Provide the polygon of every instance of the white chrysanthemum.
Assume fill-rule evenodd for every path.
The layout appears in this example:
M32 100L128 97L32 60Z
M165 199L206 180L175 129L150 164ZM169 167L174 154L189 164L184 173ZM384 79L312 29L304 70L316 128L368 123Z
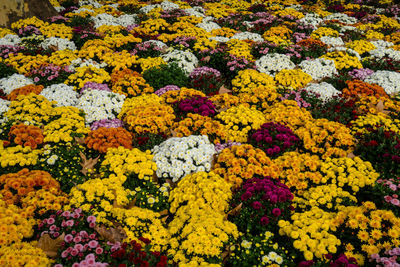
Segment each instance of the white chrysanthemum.
M74 42L67 39L60 38L56 37L49 37L51 38L46 38L41 44L40 46L45 49L47 49L51 47L51 46L57 48L57 50L71 50L73 51L77 49L75 44Z
M73 60L69 66L69 68L71 71L75 71L76 68L91 66L98 68L103 68L107 66L107 65L105 62L99 63L96 61L92 59L88 59L78 58L74 60Z
M118 18L106 13L101 13L96 16L92 17L94 24L94 26L96 29L104 25L112 25L116 26L120 24L118 22Z
M306 60L301 62L299 66L304 72L308 74L315 80L319 80L323 78L330 77L338 73L333 60L325 59L321 58L317 58L317 59Z
M382 40L372 40L368 42L372 43L377 49L380 48L388 48L394 46L394 43L388 41Z
M304 90L318 94L320 99L324 101L330 100L332 97L340 95L341 92L336 89L335 88L335 87L328 83L324 82L320 83L311 83L307 85L304 89Z
M299 19L299 24L304 25L308 25L306 26L312 25L313 27L313 29L317 29L317 26L323 21L318 14L312 13L307 13L303 18Z
M176 62L180 68L181 68L188 74L192 72L196 67L198 64L198 60L196 56L192 53L188 51L174 50L171 51L161 56L164 61L168 63L172 62Z
M265 73L274 77L276 73L284 69L294 69L296 65L290 60L290 56L282 54L275 53L271 53L263 56L255 62L256 67L259 72Z
M95 8L101 8L103 5L98 2L94 0L80 0L79 2L79 6L88 6L86 5L93 6Z
M56 106L74 106L77 104L78 100L78 93L74 91L73 87L65 84L54 84L43 89L40 94L50 101L57 101Z
M264 39L260 34L249 32L239 32L241 33L236 33L235 35L231 37L231 39L246 40L251 40L255 42L263 42L264 40Z
M334 37L324 36L320 38L320 42L321 41L327 45L330 46L335 47L340 46L344 46L344 41L339 37Z
M73 10L72 13L74 13L78 14L82 12L83 12L95 13L95 11L91 9L87 8L80 8L76 10Z
M9 94L14 90L21 87L31 84L34 84L33 80L24 76L25 75L18 74L14 74L10 76L0 79L0 89L2 89L5 94Z
M142 7L139 9L139 13L147 14L148 13L153 9L155 8L159 8L161 6L158 4L153 4L149 5L146 5Z
M137 15L133 14L126 14L119 16L116 20L116 22L120 25L124 27L128 27L127 26L136 24Z
M214 36L207 38L210 40L218 41L216 42L223 43L227 42L231 39L226 37L220 36Z
M201 23L196 24L196 27L201 28L207 31L207 32L211 32L213 30L222 28L216 23L214 22L203 22Z
M11 102L12 101L5 100L0 98L0 124L6 121L8 119L4 117L3 118L3 114L7 112L9 110L9 106ZM0 129L0 133L2 132Z
M164 1L160 4L161 7L164 11L167 10L179 9L180 7L179 5L169 1L166 0Z
M379 60L385 57L389 58L396 61L400 61L400 51L392 49L393 48L386 49L388 48L379 48L369 51L370 57L374 59L378 59Z
M196 6L196 7L185 9L185 12L188 13L189 16L204 17L205 17L204 13L205 13L204 9L201 7Z
M18 35L14 34L8 34L1 38L0 39L0 45L8 45L13 46L21 43L21 39Z
M400 73L392 71L380 70L379 70L374 73L364 80L365 82L373 84L377 84L382 87L383 87L386 93L389 94L396 94L400 92Z
M203 171L210 171L213 158L213 156L216 152L214 145L209 140L206 135L200 136L192 135L187 137L177 137L169 138L158 146L155 146L152 150L153 156L154 154L153 161L157 164L157 169L156 173L158 177L168 178L175 182L192 173Z
M78 100L76 107L83 110L85 114L86 123L89 124L95 121L106 119L110 120L115 119L120 112L125 99L125 95L115 93L106 91L94 90L86 90Z
M337 20L342 23L349 24L354 24L358 22L358 21L355 17L351 17L343 13L334 13L325 17L324 16L324 21Z

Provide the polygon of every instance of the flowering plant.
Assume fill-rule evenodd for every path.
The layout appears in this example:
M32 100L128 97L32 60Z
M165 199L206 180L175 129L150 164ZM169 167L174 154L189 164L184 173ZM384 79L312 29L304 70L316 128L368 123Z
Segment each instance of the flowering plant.
M189 74L190 84L194 89L204 92L206 94L211 94L217 91L220 86L222 85L223 81L220 71L216 69L204 66L205 67L200 67L196 68Z
M35 246L34 243L22 242L17 242L7 246L2 246L0 249L0 264L5 267L18 266L26 266L30 265L43 266L52 266L53 261L49 259L43 250Z
M11 93L7 95L7 99L11 101L16 100L19 95L27 95L31 93L38 94L40 94L44 87L41 85L36 85L30 84L16 89L11 92Z
M120 146L122 146L129 149L132 148L132 134L122 127L114 128L109 128L101 127L97 129L92 131L91 131L85 139L85 143L87 146L89 148L99 152L100 153L106 153L108 149L112 147L117 148Z
M157 90L167 85L175 85L179 87L187 86L188 82L188 78L186 73L175 63L171 63L162 65L153 67L143 72L143 77L150 86Z
M268 231L276 232L277 228L277 222L282 219L286 221L289 217L293 208L290 203L293 199L293 195L287 186L269 177L258 177L256 176L243 182L242 186L240 188L234 195L230 204L233 208L241 204L241 207L237 215L233 215L228 217L231 221L237 225L238 229L242 232L246 232L256 236Z
M254 146L263 150L270 158L276 157L283 154L284 152L294 150L300 145L300 139L294 134L292 130L288 128L283 125L276 123L271 122L261 125L261 129L253 130L249 132L248 142Z
M213 144L210 143L207 136L200 136L190 135L192 136L179 138L175 137L166 140L158 146L155 146L152 150L154 157L153 159L157 165L156 173L159 178L166 179L171 179L173 183L178 181L185 176L193 172L206 171L210 171L213 158L213 156L216 152Z
M47 86L54 84L63 83L73 71L68 68L70 67L66 66L59 66L51 63L46 65L42 65L37 68L31 70L26 76L32 78L35 83L38 84L42 85Z
M399 264L398 260L398 256L400 256L400 249L399 247L395 247L395 248L388 250L383 253L383 255L376 254L372 254L370 257L369 262L377 263L377 264L381 263L383 265L376 265L379 266L386 266L393 267Z
M393 208L393 206L398 207L400 206L400 201L399 197L398 192L400 188L400 177L395 177L397 178L382 178L377 180L375 185L373 188L373 190L378 192L374 194L378 195L376 196L384 199L380 201L376 201L378 206L388 210L393 210L393 211L396 216L400 216L400 214L399 209Z
M10 129L9 134L8 132L9 138L12 144L13 144L25 146L29 146L33 149L35 149L40 145L43 143L44 136L43 135L42 129L36 126L31 125L19 124L14 124Z
M212 117L217 113L214 105L212 101L210 101L207 97L195 96L193 97L184 99L177 103L176 102L177 108L177 117L179 118L183 118L185 114L192 113L198 114L203 116Z
M118 71L112 71L111 77L112 91L119 94L122 94L128 97L136 96L141 94L152 93L154 89L150 85L146 83L145 79L138 73L129 69L125 69Z

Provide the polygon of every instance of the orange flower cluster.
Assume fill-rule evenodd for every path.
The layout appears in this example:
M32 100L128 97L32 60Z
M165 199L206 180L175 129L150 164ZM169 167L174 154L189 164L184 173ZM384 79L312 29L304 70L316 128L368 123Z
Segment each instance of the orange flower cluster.
M7 97L8 100L12 101L16 100L19 95L27 95L31 93L40 94L44 87L42 86L44 85L38 85L30 84L16 89L11 92Z
M210 102L211 100L215 106L216 106L217 110L223 109L227 109L231 107L239 105L240 100L238 96L236 96L226 93L221 94L215 95L209 98Z
M238 188L242 183L242 179L251 179L255 174L265 176L270 176L276 179L279 175L279 168L261 149L255 148L249 144L243 144L238 146L235 145L225 149L219 154L213 167L213 171L221 176L227 181L233 184L233 187Z
M44 214L47 210L60 210L65 205L69 203L68 195L64 193L57 188L51 188L49 190L43 189L35 191L29 192L25 198L21 199L21 206L28 216L33 216L34 212L40 215Z
M375 96L376 98L385 97L389 98L387 94L382 87L376 84L371 84L364 82L360 80L355 80L349 81L351 80L347 81L346 82L347 86L348 87L343 89L343 96L349 98L357 98L361 96Z
M145 80L139 73L130 69L125 69L114 71L111 75L112 91L116 93L123 94L126 96L136 96L147 93L152 93L154 90Z
M307 47L305 48L322 47L320 48L326 47L326 44L319 40L314 39L310 38L302 40L298 41L300 42L295 43L300 46Z
M106 153L109 148L117 148L120 146L130 149L132 148L132 139L133 137L131 133L122 127L114 128L109 128L101 127L89 133L85 140L85 144L90 148L100 152L101 153Z
M207 135L212 143L221 143L221 140L225 140L226 134L224 126L219 122L207 116L203 116L198 114L189 113L186 118L178 122L175 122L172 129L176 134L177 137L181 137L193 135Z
M42 189L47 190L54 188L60 191L60 185L48 172L39 170L34 170L30 171L29 169L25 168L20 171L16 173L11 173L5 174L0 176L0 194L3 195L3 201L9 205L14 204L18 204L22 198L26 196L31 192Z
M42 144L44 139L44 137L42 129L36 126L31 125L19 124L17 125L13 125L10 130L9 135L9 140L13 142L18 145L25 146L23 147L29 146L33 149L36 149L38 145Z

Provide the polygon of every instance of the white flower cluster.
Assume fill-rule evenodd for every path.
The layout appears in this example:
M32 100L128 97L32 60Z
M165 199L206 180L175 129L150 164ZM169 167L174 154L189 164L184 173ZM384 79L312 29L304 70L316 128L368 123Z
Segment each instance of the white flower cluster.
M320 82L322 83L311 83L307 85L304 89L305 90L308 92L312 92L318 95L318 96L321 100L326 101L330 99L334 96L336 96L340 95L341 92L337 90L334 86L330 84L325 82Z
M221 28L217 23L213 22L204 22L196 24L196 27L201 28L207 31L208 32L210 32L215 29L219 29Z
M82 7L78 9L71 12L73 13L80 14L78 13L84 12L95 13L95 12L94 10Z
M137 15L133 14L126 14L119 16L117 19L117 23L122 26L125 27L136 24L136 21Z
M17 74L12 74L14 75L0 79L0 89L2 89L5 94L9 94L14 90L21 87L32 84L34 84L33 80L24 76L25 75Z
M307 13L303 18L299 19L299 24L306 25L306 26L311 25L312 25L314 29L317 29L317 26L324 20L320 18L319 15L318 15L314 13Z
M343 33L347 31L355 32L360 33L361 31L357 28L353 26L342 26L339 31L341 33Z
M321 41L327 45L332 47L343 46L344 46L344 42L343 41L340 37L334 37L324 36L320 38L320 42Z
M210 171L213 158L213 156L216 152L214 146L205 135L201 136L192 135L187 137L177 137L169 138L158 146L156 146L151 150L154 155L153 160L157 164L157 169L156 173L158 177L167 179L168 178L175 182L192 173L203 171Z
M96 29L103 25L111 25L115 26L119 25L118 20L117 18L109 14L105 13L101 13L96 16L92 17L93 23L94 21L94 26Z
M78 93L74 91L73 87L65 84L54 84L52 85L47 87L42 90L40 94L50 101L55 101L57 102L56 106L74 106L77 104L78 100Z
M158 47L158 48L165 49L169 47L163 42L158 40L149 40L142 43L145 44L152 44Z
M167 10L179 9L180 7L179 5L169 1L164 0L166 1L163 1L160 5L160 6L164 11Z
M263 37L259 34L250 32L238 32L240 33L236 33L233 37L232 35L231 39L246 40L251 40L255 42L262 42L264 41Z
M231 39L226 37L220 36L214 36L207 38L210 40L218 41L216 42L223 43L227 42Z
M302 61L299 65L299 66L304 72L308 74L315 80L319 80L327 77L331 77L336 74L338 74L334 61L329 59L317 58L318 59L313 59Z
M391 48L379 48L369 51L370 57L371 58L380 60L381 59L385 57L387 57L391 59L396 61L400 61L400 51L395 50Z
M276 53L272 53L262 56L260 59L256 60L255 64L258 71L264 73L268 74L274 77L276 73L284 69L294 69L296 65L290 60L290 56L282 54Z
M7 119L2 115L5 113L9 110L9 106L11 102L7 100L1 99L0 97L0 124L6 121ZM0 129L0 133L2 132Z
M394 46L394 43L388 41L382 40L371 40L370 43L371 43L377 48L388 48Z
M91 59L87 59L77 58L71 62L71 65L69 65L69 69L73 71L75 71L75 68L77 68L91 66L98 68L103 68L107 66L107 65L105 62L99 63L96 61Z
M191 73L196 67L198 64L198 60L196 56L192 53L188 51L174 50L171 51L161 56L164 61L168 63L175 62L177 63L179 67L183 69L187 74Z
M150 5L146 5L142 7L139 9L139 13L145 14L149 13L152 9L157 8L158 8L161 6L157 4L148 4Z
M378 70L370 76L364 80L365 82L373 84L377 84L382 87L383 87L386 93L390 95L391 94L396 94L400 92L400 73L392 71L382 70Z
M74 42L67 39L60 38L56 37L49 37L51 38L46 38L41 44L40 46L45 49L47 49L51 47L52 46L57 48L57 50L66 50L68 49L73 51L77 49L75 44Z
M103 5L98 2L93 0L80 0L79 2L79 6L84 6L89 5L94 7L95 8L101 8L102 6Z
M106 91L94 90L86 90L78 100L76 107L83 110L85 114L86 123L89 124L95 121L100 120L107 119L111 120L116 118L116 117L120 112L125 99L124 95Z
M12 34L8 34L1 38L0 39L0 45L8 45L13 46L21 43L21 39L18 35Z
M205 17L204 12L205 14L205 10L202 7L196 6L197 7L185 9L185 12L188 13L189 16L204 17Z
M351 17L343 13L334 13L325 17L324 16L324 21L335 20L337 20L342 23L349 24L354 24L358 22L358 21L355 17Z

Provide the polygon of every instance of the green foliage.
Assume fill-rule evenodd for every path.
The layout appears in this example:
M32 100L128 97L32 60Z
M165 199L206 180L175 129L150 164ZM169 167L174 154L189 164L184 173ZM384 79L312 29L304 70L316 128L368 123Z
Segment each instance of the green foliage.
M175 85L179 87L187 87L189 79L183 70L175 63L169 63L171 64L166 64L151 68L147 70L142 74L147 83L155 89L153 90L157 90L167 85Z

